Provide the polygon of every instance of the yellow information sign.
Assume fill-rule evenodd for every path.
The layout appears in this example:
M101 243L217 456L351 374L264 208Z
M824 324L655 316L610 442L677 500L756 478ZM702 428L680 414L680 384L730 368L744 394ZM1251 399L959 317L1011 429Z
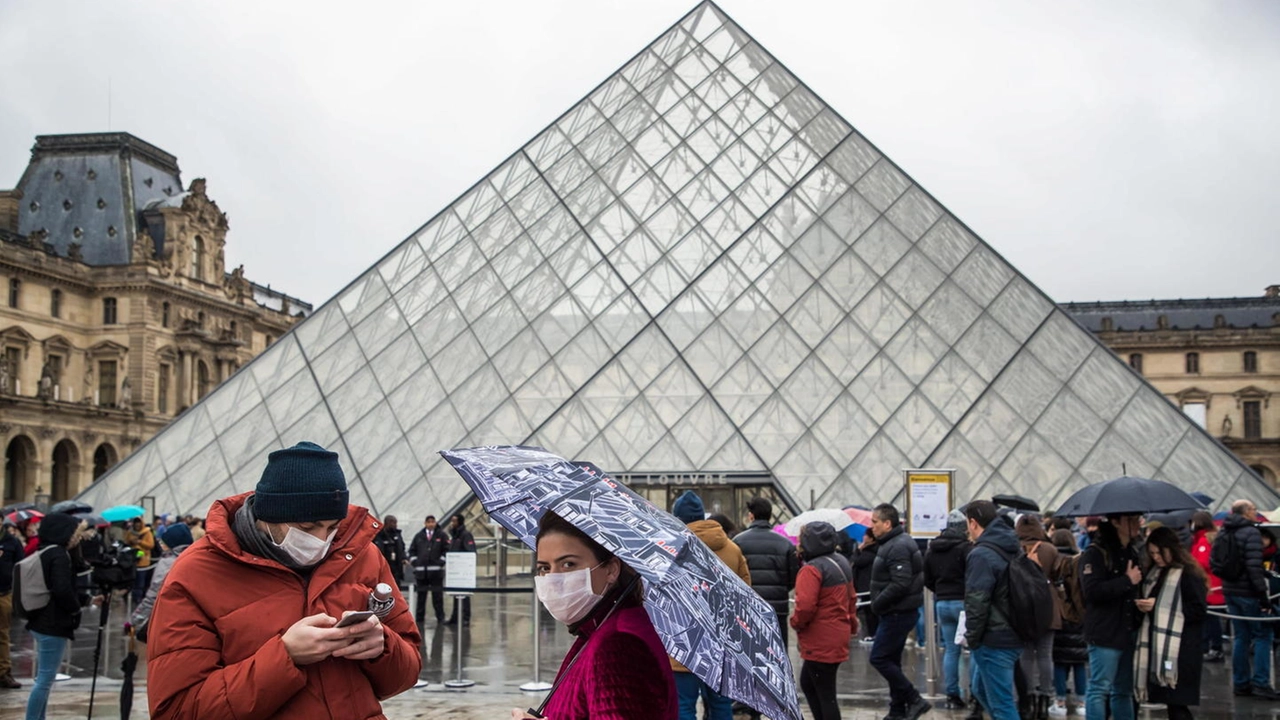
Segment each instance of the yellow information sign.
M936 469L912 469L903 471L907 498L906 519L906 532L913 537L924 538L936 537L946 528L948 515L952 509L952 491L954 476L954 470Z

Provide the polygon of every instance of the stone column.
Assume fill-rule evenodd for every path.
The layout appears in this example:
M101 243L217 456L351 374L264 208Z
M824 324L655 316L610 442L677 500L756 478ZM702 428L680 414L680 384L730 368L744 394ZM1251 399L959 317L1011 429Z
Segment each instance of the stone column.
M182 380L179 384L179 408L190 407L193 403L194 378L192 353L188 351L181 351Z

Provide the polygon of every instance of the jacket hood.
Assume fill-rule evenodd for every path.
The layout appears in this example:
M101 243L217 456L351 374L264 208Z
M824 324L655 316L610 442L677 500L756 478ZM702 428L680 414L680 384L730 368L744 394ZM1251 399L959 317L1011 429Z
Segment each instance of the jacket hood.
M728 544L729 539L723 528L716 520L699 520L686 525L690 530L712 550L717 552Z
M50 513L41 520L38 532L38 537L42 544L66 546L78 528L80 520L65 513Z
M1030 514L1024 514L1017 519L1016 524L1016 534L1019 540L1028 541L1048 541L1049 538L1040 519L1036 515Z
M992 521L975 543L975 546L986 545L992 545L1011 554L1021 553L1021 546L1019 540L1015 534L1013 528L997 519Z
M839 540L837 532L831 524L824 522L814 522L806 525L801 532L800 545L805 559L810 560L834 552Z
M245 493L217 500L210 507L206 521L206 538L219 550L237 560L243 562L283 568L279 563L257 556L243 549L233 529L234 515L254 493ZM382 526L381 522L371 518L367 509L359 506L350 505L345 519L338 525L329 554L330 557L348 549L354 551L372 542L372 538Z
M1223 528L1237 529L1243 527L1256 525L1257 521L1251 521L1240 515L1229 513L1223 521Z
M930 547L937 551L946 551L969 542L967 530L960 530L948 525L948 528L941 533L930 542Z

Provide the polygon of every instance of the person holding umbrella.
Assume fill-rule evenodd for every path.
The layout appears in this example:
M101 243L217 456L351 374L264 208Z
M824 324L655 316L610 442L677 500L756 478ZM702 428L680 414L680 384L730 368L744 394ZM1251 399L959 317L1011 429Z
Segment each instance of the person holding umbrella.
M576 638L558 673L550 696L540 715L548 720L676 720L678 711L675 680L664 647L644 607L642 584L634 570L583 532L550 510L540 518L536 540L536 590L540 601ZM540 717L513 707L511 720Z
M1199 705L1202 661L1202 623L1207 614L1208 575L1190 555L1180 537L1169 527L1154 529L1147 537L1146 549L1152 565L1143 582L1142 597L1135 601L1137 608L1143 615L1138 641L1135 676L1138 701L1167 705L1169 720L1189 720L1193 717L1188 706Z

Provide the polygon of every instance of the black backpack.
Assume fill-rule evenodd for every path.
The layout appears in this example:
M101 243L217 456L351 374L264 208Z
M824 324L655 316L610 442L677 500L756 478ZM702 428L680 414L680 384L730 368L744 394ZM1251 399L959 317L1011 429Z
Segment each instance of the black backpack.
M1052 585L1041 568L1021 551L1011 558L1001 549L991 545L1008 563L1005 577L1010 599L1010 615L1007 619L1015 633L1025 642L1036 642L1050 632L1054 618L1055 608Z
M1247 574L1243 547L1234 530L1224 530L1220 532L1211 545L1210 556L1210 564L1213 574L1222 580L1233 581L1241 579Z

